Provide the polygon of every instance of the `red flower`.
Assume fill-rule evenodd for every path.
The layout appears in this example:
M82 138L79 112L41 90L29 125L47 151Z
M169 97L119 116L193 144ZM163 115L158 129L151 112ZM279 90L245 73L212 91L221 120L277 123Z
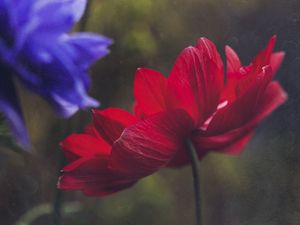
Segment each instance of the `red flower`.
M235 155L241 152L251 137L257 124L288 98L278 82L272 80L284 57L284 52L272 53L276 39L274 35L269 42L266 48L258 54L249 66L242 66L236 53L227 45L225 49L227 60L227 82L224 83L223 64L214 44L206 38L201 38L195 47L189 47L183 50L177 59L169 77L166 78L158 72L143 68L137 70L134 86L134 93L136 101L134 107L135 114L140 118L146 118L150 115L163 111L167 113L170 110L181 108L188 113L193 120L193 130L189 136L193 143L200 158L210 151L217 151ZM168 166L178 166L189 163L185 151L179 151L173 159L169 162Z
M174 154L182 148L182 138L187 136L192 127L192 122L187 114L182 110L174 110L170 116L168 113L158 113L149 117L145 120L139 120L127 112L116 108L109 108L105 110L97 110L93 111L93 123L87 127L84 134L75 134L71 135L64 140L61 145L66 157L72 162L63 169L64 174L60 179L58 184L59 188L69 190L81 190L87 195L97 195L101 196L113 193L122 189L130 187L141 178L151 174L167 164L173 158Z
M136 100L134 108L136 117L123 110L111 108L105 110L93 111L93 123L89 125L84 134L74 134L65 139L62 143L62 147L66 156L71 162L64 169L58 185L61 189L72 190L80 190L89 195L103 196L130 187L140 179L153 173L165 166L178 167L189 162L185 152L185 140L190 139L194 145L200 158L210 151L216 151L231 154L236 154L240 153L253 134L254 129L258 123L286 100L287 96L277 81L272 81L273 76L280 65L284 56L283 52L272 53L275 42L274 36L265 49L255 57L251 64L247 66L242 66L237 55L230 47L226 46L227 66L227 83L224 82L223 64L214 44L205 38L201 38L195 47L188 47L180 54L168 78L155 71L147 69L138 69L135 80L134 93Z

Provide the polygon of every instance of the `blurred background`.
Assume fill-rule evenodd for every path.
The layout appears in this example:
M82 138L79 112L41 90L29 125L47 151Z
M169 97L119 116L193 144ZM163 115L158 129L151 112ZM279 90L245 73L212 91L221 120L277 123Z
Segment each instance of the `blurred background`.
M148 67L168 75L177 56L183 48L195 44L199 37L204 36L215 42L220 52L224 57L224 45L229 44L238 52L244 64L248 64L253 56L265 46L270 37L274 34L278 36L276 50L285 50L286 58L276 77L282 84L289 95L289 100L262 123L244 153L239 157L211 154L201 161L201 185L204 225L293 225L300 224L300 118L300 0L125 0L90 0L88 14L74 30L82 29L103 34L114 39L114 43L111 47L111 54L95 64L91 70L92 82L91 95L100 100L103 108L113 106L130 110L133 98L132 87L136 67ZM67 121L57 118L48 105L30 93L20 89L24 112L34 149L32 154L22 153L14 144L5 125L0 125L0 225L54 225L61 217L61 225L171 225L194 224L194 202L190 167L172 170L166 169L141 181L133 188L107 198L89 198L78 192L57 192L56 187L57 178L64 162L57 143L72 132L79 132L90 119L90 112L80 112ZM61 215L52 216L53 204L57 208L61 207Z

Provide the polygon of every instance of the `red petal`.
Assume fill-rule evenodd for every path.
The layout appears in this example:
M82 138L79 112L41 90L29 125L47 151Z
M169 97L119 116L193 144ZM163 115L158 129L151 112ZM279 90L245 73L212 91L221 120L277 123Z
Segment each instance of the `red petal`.
M137 180L129 177L124 177L124 174L119 174L112 171L107 167L107 161L97 157L86 159L81 159L74 162L68 166L68 168L65 167L63 175L59 178L58 186L60 189L69 190L79 190L83 191L86 195L93 196L104 196L129 187L133 185Z
M272 53L276 40L276 36L274 35L269 41L265 49L263 50L256 56L255 57L252 62L253 62L254 67L258 68L256 69L261 69L262 67L270 64L270 60Z
M233 155L239 154L244 148L245 146L249 141L253 133L250 128L251 127L246 126L248 127L244 127L229 131L223 134L214 136L208 136L196 135L193 137L193 141L195 148L196 148L199 155L204 155L210 151L217 151Z
M68 159L72 161L77 159L81 157L89 157L97 155L103 157L108 157L110 153L111 147L108 143L103 140L104 139L94 137L87 134L72 134L65 139L61 142L61 146L63 150L65 155Z
M189 157L188 156L186 152L186 150L187 149L183 148L176 152L176 154L174 156L167 165L167 167L176 168L184 166L190 163L191 162Z
M283 59L284 59L285 53L283 52L275 52L277 53L273 53L271 56L270 60L270 64L272 68L273 73L275 74L279 68L282 63Z
M212 150L224 152L230 154L237 154L241 152L250 139L257 124L267 116L274 110L279 106L285 102L287 98L286 94L278 82L274 81L267 86L266 90L260 99L255 108L255 114L242 124L238 128L232 119L234 117L238 118L239 114L244 113L241 111L249 109L245 104L244 106L240 105L240 107L245 107L244 109L231 108L226 109L227 113L220 112L222 113L218 114L223 116L223 124L221 124L220 116L218 117L219 127L214 126L215 130L213 130L211 126L209 132L201 132L193 138L194 143L200 155ZM227 130L222 129L224 125ZM220 133L221 130L224 133Z
M238 62L234 67L234 73L231 64L233 63L228 63L228 74L226 88L222 95L222 99L226 99L230 102L234 101L237 97L244 94L247 90L255 81L261 73L263 68L266 66L271 66L272 70L272 75L274 75L283 59L284 54L283 56L282 52L273 54L272 53L275 44L276 38L274 35L270 40L266 48L263 50L255 57L250 65L245 67L241 67L237 71ZM236 59L237 55L233 51L233 50L228 47L226 50L227 57L227 61L240 61Z
M181 110L175 110L157 114L148 117L144 120L124 130L120 139L113 145L112 154L110 160L110 167L117 170L130 174L133 176L143 177L151 174L167 164L174 156L177 151L183 148L183 143L185 138L192 128L192 121L188 114Z
M139 68L136 72L134 84L134 94L138 108L142 111L144 115L149 115L166 110L166 100L165 96L166 82L166 78L158 72L149 69L143 68Z
M93 119L94 125L98 132L100 136L110 144L112 145L121 135L121 134L125 128L137 122L139 120L138 119L129 113L127 111L116 108L108 108L104 110L94 110L93 113Z
M138 102L134 102L133 107L133 111L135 116L141 119L144 119L145 117L145 115L141 108L139 104L136 103Z
M208 39L204 37L203 37L199 39L196 46L195 47L202 53L208 56L213 62L217 68L218 72L215 76L219 76L218 80L220 80L220 84L218 85L222 86L223 84L224 77L223 72L223 63L221 58L214 43L212 42Z
M215 134L220 134L229 130L241 127L243 125L253 118L258 109L258 105L264 96L265 89L270 80L272 76L272 72L270 66L264 68L263 72L258 76L254 83L252 83L252 86L247 89L247 91L234 102L217 111L217 112L210 123L207 130L208 133L212 132Z
M98 132L93 123L91 123L87 125L84 129L84 131L85 133L95 137L99 137L101 138L100 134Z
M223 74L223 67L219 66L223 63L220 61L216 61L216 55L218 55L215 49L205 41L199 41L198 48L191 47L184 49L177 59L170 76L168 79L168 87L173 96L172 99L177 99L173 103L175 107L183 108L190 114L196 123L201 123L213 113L218 105L220 93L223 86L224 79Z
M62 172L66 173L71 172L78 168L84 163L94 158L93 157L93 156L89 157L82 157L75 160L63 167ZM106 159L102 157L98 157L96 156L97 160L99 161L97 165L103 167L107 167L102 165L107 165L107 157ZM93 167L91 166L88 168L92 168ZM93 171L92 169L90 170ZM79 171L81 171L80 169ZM99 163L100 162L102 163Z
M227 61L227 68L226 77L227 75L226 85L222 93L222 97L221 98L224 102L224 100L228 101L228 103L234 102L237 96L237 87L240 79L244 76L246 75L241 72L242 66L240 60L238 56L234 50L229 46L226 46L225 49Z
M245 148L248 143L252 137L253 136L253 132L251 132L249 133L244 135L240 137L240 138L228 145L217 150L221 153L225 153L231 155L239 155Z
M265 92L259 104L258 110L257 110L255 119L251 122L255 124L259 122L271 113L278 107L282 104L287 100L287 95L286 93L281 86L277 81L272 81L267 87Z
M229 46L225 46L225 50L227 61L227 74L230 78L230 75L235 73L239 73L239 71L241 67L241 63L239 58L236 52Z

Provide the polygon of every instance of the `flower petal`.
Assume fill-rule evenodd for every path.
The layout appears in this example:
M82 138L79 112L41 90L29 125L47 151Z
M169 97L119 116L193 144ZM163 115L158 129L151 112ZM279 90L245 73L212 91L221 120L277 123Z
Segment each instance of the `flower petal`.
M165 95L166 93L166 79L163 75L156 71L144 68L139 68L136 72L134 83L134 94L136 101L136 106L134 107L139 107L140 113L139 111L138 115L144 114L142 115L149 115L166 110L166 105L167 103Z
M259 103L258 104L258 109L255 117L253 121L251 122L256 124L259 122L274 111L274 110L282 104L287 100L287 95L286 93L281 86L277 81L272 81L267 87Z
M92 158L83 158L72 163L67 166L68 168L65 167L63 171L63 175L59 178L58 185L59 188L65 190L79 190L83 191L86 195L91 196L105 196L129 187L136 183L137 179L132 179L123 175L110 170L107 166L107 161L101 158L94 157Z
M267 45L265 49L263 49L260 53L256 55L252 62L253 66L254 66L255 70L259 70L263 67L267 65L269 65L270 59L272 55L272 51L273 51L276 40L276 35L272 36Z
M274 76L282 61L284 57L284 52L272 53L276 40L276 36L273 36L270 40L265 49L255 56L251 64L247 66L238 68L240 64L238 57L234 51L230 47L226 46L226 53L228 65L227 74L227 81L225 89L222 94L222 99L232 103L239 96L243 95L252 84L255 83L255 80L259 79L258 77L261 73L264 67L271 66L272 72L272 76ZM235 61L237 64L233 65Z
M86 6L87 0L44 0L42 1L36 1L34 8L36 12L35 13L39 20L38 27L36 28L38 32L45 32L49 31L57 33L57 34L68 31L74 23L76 23L82 16L84 12Z
M101 35L90 33L77 33L70 35L65 35L61 42L65 43L65 51L68 51L73 59L73 62L81 67L85 72L91 64L95 61L101 58L109 53L109 51L107 48L112 42L112 40L108 38Z
M80 67L73 62L72 59L64 49L59 46L52 46L43 50L47 53L47 58L45 55L42 57L36 55L39 51L36 45L31 46L26 44L27 49L24 53L25 55L20 60L25 61L15 63L14 67L15 67L18 76L30 90L38 93L52 104L53 104L56 110L61 116L66 117L70 116L80 108L93 107L99 106L99 103L95 100L87 95L87 89L89 86L89 80L86 72L82 71ZM24 62L27 66L23 66ZM36 49L38 51L32 51Z
M232 103L228 104L224 107L217 111L215 115L208 126L207 132L209 133L211 132L220 134L226 131L241 127L250 120L254 116L258 109L260 101L264 98L266 88L272 77L272 71L270 66L266 66L263 70L257 77L257 78L242 96L241 96Z
M191 47L184 49L177 59L169 78L168 79L168 89L172 92L173 96L172 99L177 99L177 101L173 103L175 107L179 107L185 109L193 118L196 124L201 124L214 112L219 102L219 96L224 84L223 65L213 44L205 39L198 42L197 48Z
M198 154L203 155L207 154L210 151L216 151L232 155L236 155L240 153L245 147L245 146L249 141L253 134L253 132L252 132L242 128L243 129L238 129L231 131L228 132L221 135L211 136L205 136L197 135L193 138L193 142L195 147L197 150Z
M241 67L241 63L239 58L237 54L230 46L226 46L225 49L226 56L227 62L227 75L229 76L234 73L239 73L239 71Z
M219 86L222 87L223 85L224 76L223 73L223 63L221 58L214 43L208 39L204 37L203 37L199 39L196 46L195 47L202 53L208 56L213 62L217 68L217 74L216 72L215 76L218 76Z
M105 141L111 145L120 137L124 129L129 126L137 122L139 120L138 119L129 113L127 111L116 108L108 108L104 110L93 110L93 119L94 125L96 129L100 135Z
M134 102L133 107L133 111L135 116L141 119L144 119L145 118L145 114L138 103L137 105L137 102Z
M270 63L273 73L275 74L279 68L282 63L283 60L285 56L285 53L281 51L282 52L277 52L272 54L270 59Z
M65 155L69 160L73 161L77 159L83 157L87 157L85 158L96 156L106 158L110 155L111 150L111 146L101 138L99 137L92 136L88 134L72 134L62 141L60 145Z
M137 123L125 129L120 138L113 145L109 166L116 171L121 171L132 176L143 177L151 174L167 164L174 156L177 151L183 148L184 141L190 131L191 131L193 123L189 115L184 110L175 110L156 114L148 117L144 120Z
M1 1L0 2L0 17L1 25L0 27L1 41L6 42L7 45L11 45L13 43L14 39L14 31L15 19L13 15L14 6L12 2L9 0L3 0Z
M84 131L85 133L95 137L98 137L102 138L95 127L93 123L91 123L87 125L84 129Z
M238 114L243 113L241 108L239 112L236 107L225 109L223 111L227 111L226 116L221 112L216 114L217 120L219 122L221 121L219 116L222 115L225 124L219 123L219 126L226 126L225 132L222 128L218 129L214 125L215 131L210 126L208 133L199 132L199 134L195 134L193 140L197 149L200 154L204 154L210 151L218 151L233 155L238 154L243 150L245 146L249 141L253 133L254 129L261 120L268 116L272 111L285 102L287 98L286 94L277 81L272 81L267 87L264 93L260 98L255 111L255 114L242 124L239 124L237 128L234 123L230 119L234 117L238 117ZM240 107L247 107L243 110L249 109L249 106L239 104ZM221 129L224 133L219 133ZM230 118L229 115L233 115Z
M183 147L175 153L173 158L170 160L166 166L166 167L175 168L181 167L187 165L191 162L189 156L188 156L185 148Z

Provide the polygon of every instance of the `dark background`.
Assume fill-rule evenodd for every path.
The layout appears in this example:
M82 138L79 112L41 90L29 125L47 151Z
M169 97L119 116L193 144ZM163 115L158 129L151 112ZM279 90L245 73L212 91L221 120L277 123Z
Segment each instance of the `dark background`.
M273 34L277 34L276 50L283 50L287 53L285 60L275 79L279 80L289 95L289 100L269 117L258 127L255 135L241 156L233 157L217 154L211 154L201 161L201 181L204 225L293 225L300 224L300 161L299 143L300 77L300 1L295 0L129 0L92 0L85 30L103 34L114 39L114 44L111 48L111 54L94 65L91 71L93 84L90 94L102 102L102 108L113 106L130 110L133 98L132 87L136 67L148 67L168 75L177 56L183 48L195 44L199 37L204 36L215 42L223 57L226 43L234 48L240 56L244 64L248 64L253 56L264 47ZM78 192L58 194L56 188L57 179L62 162L61 153L58 146L59 141L72 132L78 132L90 119L90 112L80 112L67 121L57 118L48 105L39 98L19 88L26 120L34 148L32 154L21 153L11 142L5 131L5 127L1 127L0 146L0 225L53 225L52 206L57 199L63 200L62 225L178 225L194 223L193 193L190 167L175 170L167 169L140 181L135 187L107 198L88 198Z

